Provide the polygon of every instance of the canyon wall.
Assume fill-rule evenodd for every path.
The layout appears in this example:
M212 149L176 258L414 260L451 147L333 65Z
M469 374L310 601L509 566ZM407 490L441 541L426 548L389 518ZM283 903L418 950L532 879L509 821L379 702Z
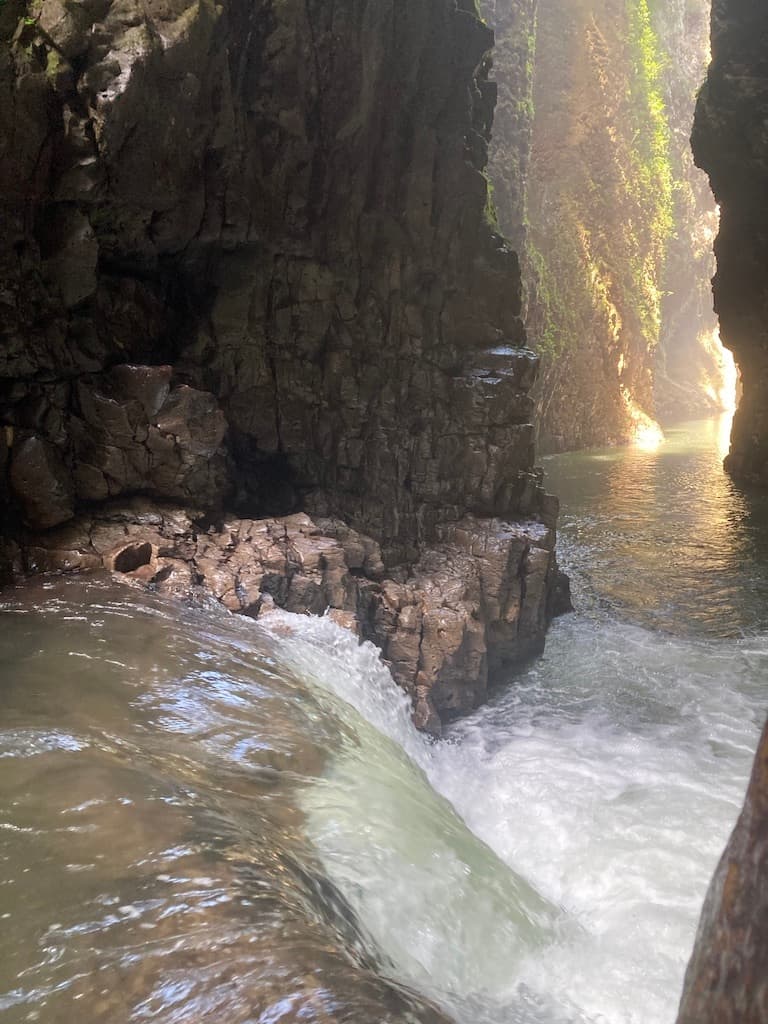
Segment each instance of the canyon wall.
M542 372L535 392L542 444L551 450L627 440L652 424L657 411L666 418L705 414L721 408L722 369L709 293L715 211L704 177L693 168L688 139L695 95L706 65L708 0L677 0L663 4L650 0L538 0L537 4L490 0L483 7L498 36L493 69L499 85L499 115L494 124L490 170L501 229L520 246L528 296L525 311L531 343L542 356ZM516 182L524 171L523 195L505 186L510 169Z
M532 400L538 358L525 347L518 256L495 230L484 169L496 92L488 74L493 36L470 0L336 0L231 0L88 0L82 3L8 0L0 6L0 171L3 229L0 239L0 523L5 573L107 565L158 585L205 584L234 609L256 615L271 605L336 613L382 647L398 679L415 695L421 725L475 705L496 673L541 649L557 578L554 556L555 501L545 496L534 463Z
M757 754L743 810L710 886L703 910L694 952L687 971L677 1024L766 1024L768 1020L768 838L768 729L766 725Z
M723 341L732 349L742 372L743 394L734 423L731 450L725 466L739 483L766 486L768 479L768 205L768 8L746 0L714 0L712 10L712 63L698 102L692 142L697 163L708 171L721 213L720 232L716 241L717 273L713 284ZM768 1018L768 744L767 725L756 756L744 807L711 884L705 904L681 1002L678 1024L766 1024Z
M653 24L663 51L661 74L662 93L669 130L669 157L673 179L672 208L673 229L668 241L661 283L660 333L654 370L655 415L662 422L715 414L732 405L734 376L732 363L720 344L717 319L713 306L710 282L715 270L712 247L718 224L717 209L706 177L694 164L690 141L696 95L704 78L709 57L709 0L667 0L651 4Z
M483 16L494 31L496 44L493 53L493 65L498 93L498 99L493 123L489 169L492 188L493 213L503 234L524 258L527 229L527 191L530 174L529 165L534 114L533 99L533 85L536 54L537 10L539 0L481 0L480 6Z
M532 333L544 356L541 390L542 441L549 447L574 447L628 439L632 431L630 401L638 411L652 409L651 363L660 325L660 283L666 241L670 231L671 180L667 160L667 126L652 112L659 87L658 76L647 54L657 42L646 38L649 26L637 24L643 5L616 0L580 0L566 5L559 0L539 0L534 101L535 110L528 205Z
M698 103L692 141L697 164L707 171L721 212L720 231L715 244L718 271L714 280L715 305L720 321L723 342L733 351L742 374L743 393L733 426L731 451L725 465L738 482L765 486L768 482L768 130L768 12L763 5L742 0L714 0L712 14L712 63Z

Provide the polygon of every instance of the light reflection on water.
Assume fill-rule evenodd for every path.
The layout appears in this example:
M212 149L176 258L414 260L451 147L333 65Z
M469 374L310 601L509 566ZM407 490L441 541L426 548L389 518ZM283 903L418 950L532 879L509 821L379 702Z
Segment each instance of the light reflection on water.
M730 415L718 419L668 428L665 442L655 449L615 448L545 458L546 486L560 496L563 510L560 523L561 560L572 575L582 608L610 608L635 623L679 634L722 636L736 636L768 628L768 495L743 495L722 469L723 444L730 427Z
M343 899L325 879L304 834L295 791L319 775L347 727L304 682L277 664L275 640L248 620L231 620L218 609L188 611L102 580L72 579L32 584L0 596L0 1014L3 1024L161 1021L166 1024L315 1021L440 1021L438 1012L377 976L371 946Z

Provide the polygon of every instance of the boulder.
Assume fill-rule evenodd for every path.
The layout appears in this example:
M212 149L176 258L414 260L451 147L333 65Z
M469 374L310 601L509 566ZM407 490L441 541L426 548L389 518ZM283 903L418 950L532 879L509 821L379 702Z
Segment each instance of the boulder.
M12 447L10 469L10 485L13 496L20 506L25 523L31 528L44 530L70 520L74 512L74 487L72 478L57 449L42 438L34 435L20 440Z

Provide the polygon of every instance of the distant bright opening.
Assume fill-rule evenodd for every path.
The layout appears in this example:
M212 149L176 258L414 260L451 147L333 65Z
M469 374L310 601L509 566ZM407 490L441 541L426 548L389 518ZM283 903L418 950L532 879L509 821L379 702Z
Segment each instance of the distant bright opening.
M701 345L712 357L713 369L702 382L703 390L718 406L724 412L734 412L738 403L739 372L732 353L722 343L718 327L702 336Z
M633 445L648 450L653 450L659 447L665 440L665 435L660 425L641 408L633 399L628 389L622 387L622 397L626 406L632 426L632 430L630 440Z

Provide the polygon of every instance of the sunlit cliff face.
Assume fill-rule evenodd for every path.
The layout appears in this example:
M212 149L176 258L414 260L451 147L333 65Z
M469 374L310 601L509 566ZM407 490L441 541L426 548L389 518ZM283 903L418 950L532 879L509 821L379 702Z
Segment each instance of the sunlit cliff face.
M740 394L740 375L732 352L722 344L719 328L717 328L699 338L700 345L711 355L715 370L702 383L703 390L719 407L723 413L718 424L718 445L720 455L724 458L728 455L730 448L730 438L734 415L737 408Z
M665 441L665 436L659 424L637 404L626 387L622 387L621 392L631 424L631 443L638 447L652 450L660 446Z
M700 335L699 344L710 356L708 369L702 371L701 388L723 414L719 422L720 436L720 448L723 455L727 454L729 446L730 428L739 397L739 372L732 353L722 344L719 329L715 328ZM621 392L631 424L631 444L647 450L654 450L664 442L665 436L659 424L637 404L627 387L622 387Z
M707 374L702 382L703 391L716 403L723 412L734 412L738 403L739 373L732 352L723 346L718 327L700 336L700 345L712 358L714 370Z

